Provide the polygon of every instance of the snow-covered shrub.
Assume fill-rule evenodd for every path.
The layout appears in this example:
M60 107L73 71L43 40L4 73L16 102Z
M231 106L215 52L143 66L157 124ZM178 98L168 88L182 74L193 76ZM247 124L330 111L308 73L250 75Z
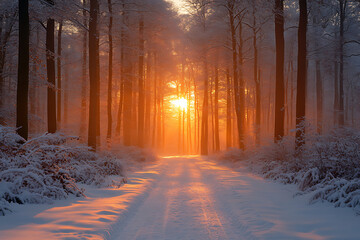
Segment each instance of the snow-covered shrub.
M77 137L66 136L61 134L48 134L26 141L16 134L15 129L0 126L0 216L11 210L9 203L50 203L54 200L59 199L64 199L71 195L80 196L84 195L84 190L78 187L77 183L104 187L111 186L119 187L122 183L126 182L124 168L124 164L130 161L144 161L152 158L145 156L147 153L136 148L121 148L121 152L115 154L103 152L98 153L91 151L87 146L81 145L77 142Z
M59 155L58 146L53 145L39 144L28 149L24 146L28 144L16 134L15 129L0 127L1 137L0 142L1 146L0 165L0 210L0 214L5 214L6 211L10 211L10 207L3 203L49 203L56 199L62 199L66 198L70 195L78 196L83 195L83 191L77 187L74 180L70 175L68 169L61 167L59 163L60 160ZM25 143L25 145L21 145L20 142Z
M21 143L22 143L26 141L16 133L14 128L8 127L7 127L0 125L0 144L1 150L5 149L6 148L12 148L19 147Z
M297 184L300 191L299 194L311 194L310 201L312 203L323 200L331 202L338 207L351 207L360 211L360 133L358 130L344 128L340 129L336 129L327 134L321 135L307 134L306 137L307 144L299 151L295 152L294 138L290 137L286 137L279 143L268 145L255 150L248 150L247 153L241 153L238 158L231 156L233 152L223 154L222 159L233 161L236 159L239 161L244 161L253 171L262 175L266 178L287 184Z

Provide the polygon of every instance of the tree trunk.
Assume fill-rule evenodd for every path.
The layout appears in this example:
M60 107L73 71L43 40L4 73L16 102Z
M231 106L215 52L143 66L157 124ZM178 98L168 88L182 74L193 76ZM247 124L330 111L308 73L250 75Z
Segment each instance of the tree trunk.
M181 117L181 106L178 106L178 154L181 154L181 122L182 124ZM178 83L177 88L177 97L179 100L181 96L180 91L180 87Z
M130 73L136 76L132 81L133 81L132 86L132 107L131 111L132 117L132 124L131 128L132 134L131 132L132 138L132 145L138 145L138 104L137 106L138 100L138 96L137 92L138 88L138 82L137 71L133 70L135 71ZM137 64L138 63L133 63L132 69L135 69Z
M157 116L156 114L157 119L156 120L157 124L156 131L157 131L156 138L156 146L157 150L160 150L161 144L161 128L162 130L161 115L162 111L161 106L161 100L162 92L161 94L162 80L161 76L162 77L161 73L159 73L158 84L157 102Z
M149 143L150 129L151 127L150 126L151 120L150 122L151 114L151 84L150 86L151 80L151 54L152 53L148 52L147 57L146 76L145 91L146 89L145 98L145 121L144 138L144 142L148 145Z
M286 78L285 82L284 99L285 99L284 104L285 109L284 110L286 122L286 124L284 120L284 134L288 135L290 130L289 108L290 101L289 100L289 82L291 73L290 70L290 61L288 61L287 65ZM284 63L284 67L285 69L285 65Z
M214 116L214 112L213 95L213 78L214 77L210 78L209 87L210 85L209 93L210 105L211 123L211 135L212 145L211 152L214 152L215 148L215 131Z
M122 114L123 112L124 90L124 86L125 78L124 71L124 67L125 61L124 63L125 49L125 45L124 47L125 41L125 31L124 33L125 25L125 5L123 1L122 3L122 14L121 12L122 17L122 21L120 39L120 66L120 91L118 111L117 119L116 134L119 136L121 136Z
M323 111L323 90L321 72L321 67L320 60L317 59L316 62L316 86L317 104L317 131L320 135L322 133Z
M17 103L16 108L16 121L17 133L26 140L28 139L28 97L29 75L29 23L28 4L28 0L19 0L19 41L18 64Z
M5 46L3 42L2 42L3 24L3 17L0 13L0 124L3 125L5 124L5 120L3 116L4 114L2 113L3 107L3 101L4 97L3 90L4 79L3 76L5 55L4 50L5 50Z
M3 94L4 86L4 71L6 52L7 46L9 42L9 39L11 35L13 27L16 22L16 16L17 12L15 12L11 17L6 15L4 16L5 15L0 16L0 111L3 110L4 101L7 96L6 94ZM6 124L4 117L5 114L0 113L0 124Z
M316 35L315 42L315 47L316 51L315 58L315 69L316 89L316 94L317 114L317 131L320 135L322 133L323 111L323 86L321 74L321 64L318 47L319 48L318 40L319 41L321 40L317 37L319 34L316 30L314 33L315 37ZM319 21L320 13L318 9L314 14L313 19L313 23L316 29L319 25ZM320 9L321 5L317 5L317 8Z
M161 114L162 112L161 119L162 130L161 143L161 149L162 153L164 151L165 137L165 116L164 99L164 92L162 89L161 94ZM161 86L163 90L163 82L161 78Z
M181 67L182 65L181 82L181 98L184 98L185 100L185 69L184 58L182 61ZM181 112L182 112L182 149L181 151L183 155L185 151L185 108L183 108Z
M291 80L290 91L291 89L290 96L290 104L291 108L290 115L290 123L291 129L294 125L294 109L295 111L294 102L295 102L294 99L295 86L294 85L294 69L293 62L294 61L290 60L290 64Z
M61 107L62 101L61 95L62 97L62 75L61 63L62 41L62 30L63 24L60 20L58 32L57 51L57 120L58 126L60 129L61 123L61 117L62 111Z
M54 19L50 18L47 20L46 35L46 52L47 74L47 79L48 83L47 94L47 108L48 130L49 133L54 133L57 131L56 104L56 96L55 73L55 62L54 41L54 37L55 23Z
M82 139L85 138L86 132L86 123L87 121L86 116L87 110L86 112L87 98L87 31L85 30L84 29L83 34L82 45L83 43L82 50L82 67L81 88L81 100L80 127L80 136ZM83 0L83 9L84 7L83 14L83 24L86 28L87 26L87 21L86 17L87 13L86 9L86 0Z
M235 109L237 120L237 127L239 142L239 147L240 149L244 149L243 123L241 113L241 109L240 105L242 104L240 101L240 95L241 87L238 80L238 69L237 60L238 62L237 55L237 44L236 39L235 32L234 11L234 4L233 2L229 2L228 11L230 22L231 37L232 45L232 50L233 72L233 79L234 91L235 105ZM239 88L240 86L240 90L239 92Z
M334 113L333 118L334 116L334 126L337 126L338 124L338 120L339 102L339 70L338 66L339 66L338 62L337 55L335 56L334 67L334 107Z
M307 0L299 0L300 12L299 24L298 33L298 59L297 82L296 110L296 148L299 149L305 142L305 125L306 103L306 93L307 71L307 60L306 62L307 54L307 49L306 45L307 41L307 18L308 20L307 11Z
M127 146L131 146L132 144L132 129L133 125L132 108L133 104L132 95L132 75L131 77L132 72L132 68L130 65L127 69L125 79L123 80L124 88L123 94L124 96L124 101L123 106L124 116L123 123L124 145Z
M188 84L188 95L187 104L188 102L187 109L187 143L188 147L187 148L187 152L188 154L192 153L192 142L191 125L191 99L192 101L191 92L191 83L189 79Z
M345 13L347 2L347 0L339 0L340 16L340 35L339 50L340 54L339 73L339 111L338 115L339 119L338 122L341 127L345 125L344 103L344 25L346 13Z
M262 70L258 69L257 74L257 78L255 88L256 94L255 92L256 104L256 112L255 116L256 130L256 137L255 142L257 146L259 146L261 141L260 137L261 131L261 87L260 83L261 79L261 71Z
M154 91L153 114L153 127L152 140L152 144L153 148L156 148L156 137L157 121L157 100L158 99L157 92L157 63L156 54L154 54Z
M226 70L227 90L227 102L226 107L227 111L226 126L226 148L229 149L232 145L232 135L231 137L232 131L231 132L232 126L232 116L231 95L231 83L230 78L229 69Z
M194 76L193 78L194 91L195 99L195 104L194 102L195 108L195 134L197 137L197 138L195 137L196 146L195 146L197 153L200 149L200 118L199 103L199 99L198 95L196 82ZM192 71L193 73L193 68Z
M255 123L255 143L258 147L260 144L260 137L261 117L261 106L260 79L258 75L258 58L257 37L257 33L256 18L255 11L256 11L255 7L255 3L253 3L253 24L252 28L253 32L253 42L254 58L253 75L255 83L255 104L256 108Z
M1 125L5 125L5 121L4 116L5 114L2 113L3 109L3 102L5 98L3 92L4 80L3 73L4 75L5 56L5 52L6 48L5 44L6 44L3 40L2 35L3 37L3 17L4 16L0 15L0 123Z
M239 45L238 50L239 48L238 56L239 60L239 64L238 68L239 72L238 76L239 78L238 83L239 81L239 94L238 92L239 98L239 104L240 124L241 127L239 131L239 128L238 130L242 136L242 143L240 142L238 143L244 147L241 149L245 149L244 139L245 129L245 81L243 77L243 60L244 62L243 55L243 45L244 43L242 29L243 29L242 18L240 18L239 27Z
M113 46L112 29L113 25L112 6L112 0L108 0L109 19L109 23L108 36L109 43L108 68L108 90L107 109L108 117L107 136L107 140L110 141L112 136L112 87L113 67Z
M145 106L144 85L144 73L143 75L144 69L144 20L143 15L140 16L139 25L139 64L138 74L139 82L138 80L139 87L138 85L139 90L138 109L138 146L140 147L144 147L144 128Z
M204 63L203 61L204 67L204 95L202 113L201 133L201 155L208 155L208 110L209 106L208 91L208 73L207 64L206 53L205 51L203 55L204 59Z
M64 79L64 101L63 118L63 124L65 128L68 126L68 119L69 113L68 109L69 105L69 68L68 58L66 56L65 60L66 66L64 70L65 74Z
M89 117L88 140L88 146L93 148L93 150L96 150L99 141L98 137L99 125L100 116L98 115L99 109L99 80L99 36L98 28L99 10L99 5L98 0L90 0L90 10L89 33L89 67L90 89Z
M276 76L275 99L275 122L274 141L276 142L281 140L284 135L284 95L285 97L284 90L284 53L285 49L284 36L284 31L283 0L275 0L275 26L276 48Z
M36 31L33 38L32 36L32 38L34 42L34 47L32 53L33 57L31 63L31 68L32 68L29 80L30 80L29 87L29 112L30 116L29 127L29 134L33 133L34 134L38 132L39 127L39 123L37 120L37 112L39 107L38 104L40 99L37 97L38 93L37 83L38 73L38 60L37 58L40 39L39 38L39 24L38 26L36 22ZM30 35L30 40L31 38L31 33ZM36 36L36 41L35 39Z
M220 151L220 146L219 127L219 76L218 69L216 66L215 71L215 97L214 101L215 111L214 115L215 119L215 150L216 152Z

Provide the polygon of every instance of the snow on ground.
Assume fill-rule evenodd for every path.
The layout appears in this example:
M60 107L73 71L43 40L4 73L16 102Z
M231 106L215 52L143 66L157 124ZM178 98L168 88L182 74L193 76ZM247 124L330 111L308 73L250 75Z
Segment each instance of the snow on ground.
M217 160L228 164L233 168L246 165L250 171L266 178L280 183L297 185L298 195L308 195L310 203L322 202L327 201L331 203L336 207L348 207L353 209L356 213L360 215L360 134L359 130L348 128L334 129L323 135L319 135L311 132L305 135L308 144L295 151L295 138L290 136L285 137L280 143L272 143L252 149L241 150L237 149L233 149L217 155Z
M195 156L186 157L167 157L160 159L158 163L147 167L140 171L129 174L129 182L119 189L87 189L88 198L75 198L56 202L56 205L23 205L16 209L16 213L0 218L0 239L117 239L121 240L134 239L192 239L196 240L209 239L357 239L360 234L360 218L349 208L335 208L329 203L308 204L307 195L294 197L297 188L293 185L283 185L267 181L250 173L245 167L235 170L206 159Z
M100 187L117 187L126 182L126 172L130 170L138 169L147 164L156 160L156 158L150 151L141 149L136 147L127 147L116 145L113 150L109 152L103 151L95 152L91 151L88 147L81 144L76 137L67 136L60 133L52 134L45 134L39 137L26 141L17 135L14 128L4 127L0 125L0 215L7 215L12 213L14 207L18 204L51 203L57 200L66 199L72 196L84 196L88 193L78 186L83 184Z

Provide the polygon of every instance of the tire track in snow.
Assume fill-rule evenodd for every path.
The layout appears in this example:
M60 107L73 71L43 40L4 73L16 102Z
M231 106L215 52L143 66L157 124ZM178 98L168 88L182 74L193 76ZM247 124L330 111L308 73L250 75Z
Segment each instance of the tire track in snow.
M117 220L111 225L104 235L104 239L109 240L116 239L116 236L124 229L125 229L129 221L137 212L140 206L146 201L150 194L152 189L156 188L158 182L158 178L162 175L164 170L162 164L155 164L157 165L150 168L143 169L144 171L135 172L135 176L128 177L128 183L124 186L129 188L129 185L133 184L137 184L137 180L147 175L150 175L150 178L147 180L151 181L145 186L143 191L138 192L131 202L127 202L128 206L123 210L121 212L118 216ZM155 178L154 175L158 175Z
M239 188L247 188L248 182L240 180L238 174L230 169L213 163L206 159L200 157L195 161L197 170L201 173L201 181L207 184L211 190L210 196L211 195L213 207L218 216L220 222L222 222L223 228L229 239L242 239L251 240L260 239L256 235L252 228L253 226L249 220L253 218L250 212L249 203L244 202L241 196L238 192ZM256 225L257 221L252 223Z
M210 189L202 182L202 176L200 171L194 162L191 169L191 174L194 181L189 190L200 203L200 207L202 211L203 218L203 223L206 227L209 237L209 239L224 239L222 240L229 239L225 231L222 223L219 217L217 212L214 208L214 203L212 198Z

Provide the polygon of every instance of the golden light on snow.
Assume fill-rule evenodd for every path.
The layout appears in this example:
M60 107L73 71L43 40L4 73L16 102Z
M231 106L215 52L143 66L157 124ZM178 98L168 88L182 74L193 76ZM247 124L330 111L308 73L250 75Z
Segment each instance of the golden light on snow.
M174 107L175 108L179 108L181 110L186 110L187 108L187 99L180 97L182 98L175 99L170 101L171 103Z

